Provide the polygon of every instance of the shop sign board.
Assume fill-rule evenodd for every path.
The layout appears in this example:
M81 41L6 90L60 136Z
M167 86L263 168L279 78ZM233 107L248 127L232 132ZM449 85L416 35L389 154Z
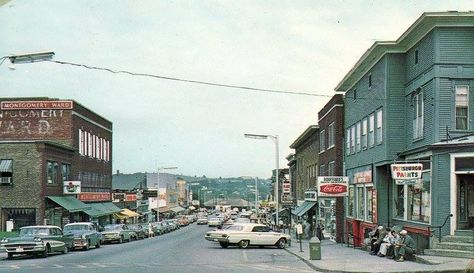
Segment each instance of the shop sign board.
M63 193L66 194L76 194L81 193L81 181L64 181L63 184Z
M318 197L334 197L347 196L348 192L348 188L349 178L345 176L319 176L317 181L318 183Z
M77 194L77 199L81 200L82 201L110 201L111 199L111 194L107 192L90 192L86 193L81 193Z
M14 110L35 109L73 109L73 101L66 100L60 101L62 100L53 100L49 101L5 101L1 102L0 107L1 110Z
M396 184L401 185L411 185L415 184L418 180L422 178L423 165L420 163L415 163L413 164L392 164L391 167L392 177L396 182Z
M291 193L291 184L289 180L285 180L284 182L283 180L282 187L282 192L285 193Z

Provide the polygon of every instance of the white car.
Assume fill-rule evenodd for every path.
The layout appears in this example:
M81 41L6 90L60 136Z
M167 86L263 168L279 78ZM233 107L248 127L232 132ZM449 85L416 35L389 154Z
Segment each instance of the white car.
M206 224L208 224L208 219L203 217L199 218L197 220L197 225Z
M220 230L210 231L206 233L205 238L207 240L219 243L222 248L226 248L233 245L238 246L241 248L246 248L251 245L262 246L275 246L279 248L285 248L287 243L291 242L291 236L287 234L272 231L270 227L262 224L250 223L235 223L226 229Z
M221 222L219 218L209 218L208 221L208 226L210 227L217 226L221 225Z

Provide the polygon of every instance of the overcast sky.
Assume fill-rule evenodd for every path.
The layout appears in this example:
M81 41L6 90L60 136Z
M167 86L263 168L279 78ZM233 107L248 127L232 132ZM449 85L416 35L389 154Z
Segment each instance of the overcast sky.
M269 177L275 166L275 146L271 140L256 140L244 138L244 133L280 135L280 167L286 167L286 156L293 151L288 147L309 125L317 124L317 113L334 93L334 88L360 57L377 40L396 40L424 11L473 10L473 1L336 1L182 1L42 0L0 0L0 56L44 50L54 50L56 60L140 73L225 84L317 94L322 96L307 96L248 91L112 73L47 62L17 65L15 70L10 70L8 60L0 66L0 97L46 96L63 99L73 99L113 122L113 169L126 173L155 171L160 166L177 166L175 173L210 177L249 176Z

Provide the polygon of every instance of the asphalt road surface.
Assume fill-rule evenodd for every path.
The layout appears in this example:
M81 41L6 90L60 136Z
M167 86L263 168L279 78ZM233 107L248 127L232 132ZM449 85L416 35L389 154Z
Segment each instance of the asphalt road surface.
M88 251L74 251L67 254L50 255L46 258L40 258L16 256L11 260L6 260L6 254L0 254L0 272L46 272L50 273L61 272L110 272L117 273L124 272L128 273L135 272L190 272L194 273L221 272L314 272L305 264L285 250L273 247L240 249L236 247L230 247L224 250L216 243L206 241L203 234L211 228L192 224L176 231L157 237L120 244L107 244L98 249L92 248Z

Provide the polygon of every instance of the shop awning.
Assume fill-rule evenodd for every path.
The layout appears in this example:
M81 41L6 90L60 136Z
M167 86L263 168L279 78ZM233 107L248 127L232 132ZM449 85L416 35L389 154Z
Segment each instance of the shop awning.
M180 206L175 206L177 207L172 207L171 210L172 211L176 213L177 213L181 212L185 210L184 208Z
M89 205L84 203L72 196L47 196L47 199L48 198L70 212L77 212L89 210L92 208Z
M12 172L12 162L14 161L10 160L0 160L0 172Z
M303 215L314 206L318 203L317 202L309 201L305 201L305 202L294 210L293 209L292 214L299 216L299 217Z
M123 209L119 212L114 214L114 218L115 217L119 219L129 218L134 217L140 216L140 214L135 212L128 209Z
M87 214L92 217L99 217L109 215L120 212L122 210L121 209L110 202L107 202L103 203L90 203L91 209L84 211Z

